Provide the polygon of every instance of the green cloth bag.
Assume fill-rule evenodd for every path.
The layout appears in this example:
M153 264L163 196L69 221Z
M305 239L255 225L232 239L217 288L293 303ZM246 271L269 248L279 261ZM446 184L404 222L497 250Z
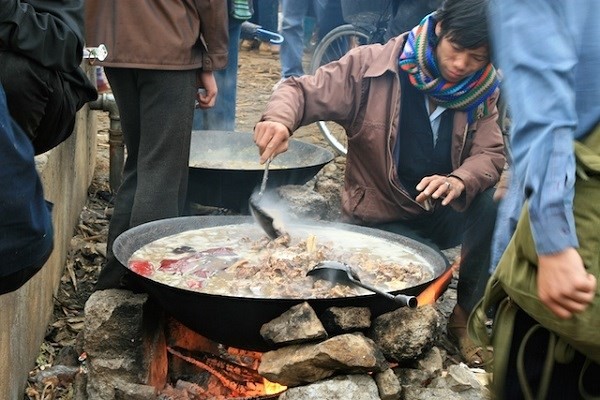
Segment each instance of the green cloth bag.
M488 282L484 296L471 314L468 325L469 333L474 340L485 346L491 345L494 350L494 358L492 366L494 374L494 386L503 384L503 371L506 370L515 314L518 306L533 318L542 326L557 335L551 351L555 360L568 359L571 347L584 354L592 361L600 364L600 125L582 142L575 141L574 145L577 162L577 176L575 185L574 212L577 235L580 247L578 250L588 271L596 277L599 283L594 300L584 312L576 314L568 320L557 318L537 297L537 256L530 226L528 208L524 206L514 234L494 273ZM494 327L490 333L485 324L487 319L486 311L497 305Z

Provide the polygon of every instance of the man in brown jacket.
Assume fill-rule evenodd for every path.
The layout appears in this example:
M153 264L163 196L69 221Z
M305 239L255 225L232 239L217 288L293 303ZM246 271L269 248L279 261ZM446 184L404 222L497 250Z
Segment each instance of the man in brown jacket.
M150 221L182 215L187 191L189 157L194 105L196 98L200 107L213 107L218 91L212 71L225 68L227 61L228 36L227 29L227 2L204 0L140 0L134 1L112 0L87 0L86 5L86 27L87 45L92 46L104 43L108 50L108 56L103 64L119 109L127 154L123 174L123 181L117 192L114 211L110 223L107 244L107 262L101 272L96 286L96 290L128 286L127 271L114 256L111 248L116 237L127 229ZM205 94L197 94L200 87L205 89Z
M462 245L457 304L448 323L448 331L468 365L482 365L482 351L467 337L466 326L468 315L483 293L489 274L490 243L496 215L493 191L505 162L502 135L496 122L498 86L494 67L490 64L485 0L446 0L438 11L428 16L410 32L392 39L384 45L363 46L352 50L340 60L321 67L314 75L287 79L274 92L260 121L255 127L254 136L263 162L287 149L289 136L299 127L320 120L335 121L345 128L348 138L348 148L342 206L348 221L402 234L441 249Z

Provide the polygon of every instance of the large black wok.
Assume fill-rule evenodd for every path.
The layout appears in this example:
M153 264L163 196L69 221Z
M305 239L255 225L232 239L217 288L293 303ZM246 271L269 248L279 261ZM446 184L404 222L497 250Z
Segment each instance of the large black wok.
M262 325L285 312L292 306L306 301L302 299L292 299L252 298L215 295L177 288L134 274L135 278L150 295L161 304L165 311L191 329L215 341L230 346L259 351L269 350L273 347L261 337L259 332ZM134 252L147 244L163 237L190 230L233 224L252 223L252 218L247 216L195 216L160 220L144 224L126 231L117 238L113 246L114 254L123 265L127 265L129 259ZM425 245L405 237L379 230L351 225L335 223L335 228L356 232L394 241L404 245L423 257L431 266L433 275L432 280L442 274L449 265L442 254ZM377 295L362 295L353 297L306 300L319 315L329 307L362 306L369 307L374 317L397 308L396 303ZM416 286L392 293L397 294L418 295L430 282L426 282ZM319 226L332 227L332 223L322 222L314 222L309 225L317 234Z
M223 131L193 131L191 144L188 201L192 203L225 208L238 213L248 214L248 198L260 183L264 167L258 163L259 157L257 148L250 133ZM333 159L333 153L316 145L292 139L289 144L288 151L277 156L271 163L267 188L272 188L288 184L304 184L316 175L322 167Z

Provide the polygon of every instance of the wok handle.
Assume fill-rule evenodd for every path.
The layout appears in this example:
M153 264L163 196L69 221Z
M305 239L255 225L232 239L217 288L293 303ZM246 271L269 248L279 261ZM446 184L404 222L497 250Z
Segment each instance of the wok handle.
M417 298L414 296L410 296L401 294L395 295L381 290L375 287L358 280L351 278L354 284L376 293L396 302L402 306L407 306L410 308L417 308L418 304Z

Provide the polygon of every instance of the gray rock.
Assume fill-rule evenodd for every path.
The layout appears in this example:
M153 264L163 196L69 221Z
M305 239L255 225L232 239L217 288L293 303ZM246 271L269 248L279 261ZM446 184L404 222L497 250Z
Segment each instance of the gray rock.
M437 347L434 346L425 354L423 358L417 360L417 366L419 370L423 370L428 372L433 375L439 372L443 369L444 356L442 355L442 351Z
M115 400L151 400L156 399L158 395L158 391L154 387L146 385L128 383L119 385L115 390Z
M372 340L359 333L340 335L316 344L306 344L289 346L276 350L264 353L258 370L259 374L271 381L290 387L318 381L340 373L357 373L380 372L390 367L383 355Z
M278 188L277 192L289 209L289 212L293 214L296 218L309 218L319 220L323 219L327 216L327 212L329 208L327 201L324 197L317 192L306 186L294 185L287 185Z
M387 359L402 362L417 359L431 348L440 331L440 317L433 305L427 305L414 309L403 307L378 317L373 321L372 326L367 335L380 347Z
M448 373L446 377L446 381L449 388L454 391L459 392L471 389L482 390L482 385L476 377L474 373L464 364L460 364L458 365L452 365L448 367Z
M338 376L332 379L324 380L304 386L299 387L289 388L279 397L279 400L362 400L380 400L377 386L373 380L369 375L348 375L344 376Z
M490 398L486 393L481 391L471 390L459 393L455 392L448 388L424 388L413 386L404 387L403 396L404 400L430 400L434 399L455 400L485 400Z
M394 373L398 378L401 386L420 386L418 387L427 386L435 376L431 372L423 370L408 368L394 368Z
M369 308L365 307L330 307L319 317L328 333L332 336L337 334L368 329L371 325L371 313Z
M125 387L129 384L138 385L147 385L161 388L166 384L167 363L162 314L148 298L147 294L134 294L130 291L114 289L94 292L85 304L84 349L87 354L88 377L87 382L87 394L90 399L99 400L115 400L117 387Z
M375 374L375 379L379 392L381 400L397 400L401 398L402 388L398 378L395 374L392 369L388 369L380 373Z
M278 345L287 344L294 344L328 338L327 333L321 322L312 308L306 301L302 303L292 307L287 311L278 317L262 326L260 330L260 334L265 340Z

